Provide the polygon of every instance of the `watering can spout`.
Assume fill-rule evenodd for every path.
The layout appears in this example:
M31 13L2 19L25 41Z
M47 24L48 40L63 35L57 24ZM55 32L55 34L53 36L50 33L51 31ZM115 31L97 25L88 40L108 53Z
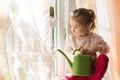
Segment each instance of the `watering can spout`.
M72 65L73 63L71 61L64 52L59 49L56 51L59 51L66 59L71 69L72 69Z
M87 55L81 52L80 49L78 49L74 50L73 55L74 55L73 60L73 62L71 62L71 61L64 52L59 49L56 51L59 51L66 59L71 69L72 74L76 76L90 76L92 72L92 60L90 55Z

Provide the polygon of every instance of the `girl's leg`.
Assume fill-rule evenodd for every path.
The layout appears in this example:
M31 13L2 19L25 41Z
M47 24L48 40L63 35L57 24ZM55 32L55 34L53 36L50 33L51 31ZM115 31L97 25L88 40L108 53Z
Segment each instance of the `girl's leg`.
M91 76L91 79L89 80L101 80L104 75L105 71L106 72L108 65L108 61L109 61L108 57L104 54L100 54L102 55L99 55L94 64L94 68L93 72Z

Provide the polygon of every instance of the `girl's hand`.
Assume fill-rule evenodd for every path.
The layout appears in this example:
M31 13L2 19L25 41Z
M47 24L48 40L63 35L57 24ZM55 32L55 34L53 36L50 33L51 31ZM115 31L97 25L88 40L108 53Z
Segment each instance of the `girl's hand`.
M93 46L95 47L85 48L82 47L80 48L82 53L85 54L95 54L93 53L97 52L97 47Z
M80 50L82 54L84 54L88 53L88 49L81 47L80 46Z

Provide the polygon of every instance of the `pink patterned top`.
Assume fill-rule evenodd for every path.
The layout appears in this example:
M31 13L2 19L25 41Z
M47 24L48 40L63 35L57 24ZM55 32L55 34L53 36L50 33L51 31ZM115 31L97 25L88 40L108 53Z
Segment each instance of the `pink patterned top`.
M98 45L99 46L103 48L104 48L104 52L100 52L100 50L99 53L104 53L109 52L109 47L105 41L104 41L102 37L95 33L90 33L90 34L83 37L76 37L74 34L70 34L67 39L66 42L65 48L65 52L69 53L74 51L73 50L77 49L81 47L86 48L96 47L96 49ZM97 52L99 51L95 51L95 53L94 54L90 54L93 59L97 58L96 57L96 52Z

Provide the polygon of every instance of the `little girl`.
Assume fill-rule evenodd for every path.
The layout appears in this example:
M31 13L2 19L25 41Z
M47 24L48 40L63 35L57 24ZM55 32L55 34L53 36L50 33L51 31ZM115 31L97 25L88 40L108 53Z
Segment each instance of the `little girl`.
M110 52L108 51L110 50L108 45L107 44L103 39L102 37L92 31L94 30L96 26L95 25L95 14L93 10L83 8L79 8L79 9L74 10L71 16L70 21L71 28L71 32L66 43L65 49L67 53L71 53L76 49L80 48L82 52L83 53L87 54L91 56L93 61L94 61L94 67L92 73L92 75L87 77L83 76L72 76L74 75L69 76L65 76L65 79L63 80L101 80L107 68L109 59L107 59L109 58L105 55ZM96 53L100 53L99 57L98 55L98 58Z

